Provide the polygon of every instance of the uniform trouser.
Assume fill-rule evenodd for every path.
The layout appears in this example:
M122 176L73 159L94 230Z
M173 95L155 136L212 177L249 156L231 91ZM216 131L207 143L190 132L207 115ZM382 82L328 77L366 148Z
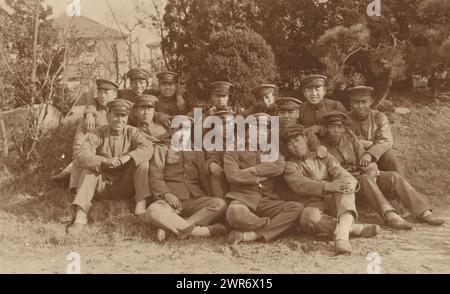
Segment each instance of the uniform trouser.
M402 176L405 176L405 172L403 166L400 162L395 153L392 149L390 149L382 155L377 162L378 168L382 171L394 171L398 173Z
M365 197L371 205L382 218L384 218L387 211L396 211L386 198L395 195L414 215L418 216L430 208L428 201L425 196L419 193L399 174L395 172L381 172L380 176L376 177L376 181L368 175L361 175L358 179L360 186L360 190L358 193L358 197Z
M74 189L72 188L78 189L78 188L80 184L81 175L83 171L83 168L79 167L76 163L77 162L73 162L69 165L71 165L70 173L70 177L69 190Z
M114 179L109 179L103 174L87 169L83 169L80 179L80 184L74 200L72 204L80 207L86 212L88 212L92 205L92 201L94 197L111 199L131 197L135 194L135 200L147 198L151 195L148 179L149 166L147 161L137 166L132 163L128 163L121 175Z
M298 202L279 200L263 196L255 211L251 211L249 207L240 201L236 200L232 200L230 203L226 213L226 218L229 224L234 228L241 231L253 231L263 237L265 241L269 241L275 238L297 223L303 209L303 205Z
M319 232L333 235L337 226L339 216L346 212L349 212L353 214L355 221L358 216L355 203L355 194L347 194L333 193L325 196L323 200L317 199L312 199L304 203L305 207L300 218L300 226L303 232L308 233L314 233Z
M199 197L180 201L181 205L181 212L173 208L164 200L158 200L153 203L147 208L146 213L140 216L141 220L147 223L151 223L159 227L174 232L177 236L192 225L204 226L210 224L223 215L226 209L226 202L222 199L215 197Z
M224 198L226 194L230 191L229 185L226 179L222 179L212 175L211 178L211 184L212 192L215 197Z

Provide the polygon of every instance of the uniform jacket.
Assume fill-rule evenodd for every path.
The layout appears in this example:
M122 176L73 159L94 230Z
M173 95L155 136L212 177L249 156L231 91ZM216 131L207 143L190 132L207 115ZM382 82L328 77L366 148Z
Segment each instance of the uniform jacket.
M184 115L188 113L189 109L188 110L186 103L184 107L181 111L177 105L177 100L175 95L169 98L160 96L159 94L158 98L158 102L156 106L156 111L162 113L172 116L180 115Z
M82 126L83 122L80 122L76 130L74 139L73 150L73 157L75 158L78 153L88 134L89 133L84 131ZM107 116L107 112L106 107L100 107L96 102L95 104L95 127L103 126L104 125L108 125Z
M367 150L377 161L385 152L392 148L393 144L393 138L387 117L383 113L376 110L370 110L368 119L364 121L358 120L356 115L353 111L348 114L353 120L356 135L363 140L371 141L372 145Z
M344 169L332 155L328 155L325 159L321 159L311 156L309 156L305 159L292 158L287 161L283 175L285 181L298 198L321 198L324 193L324 188L325 182L329 182L338 179L349 179L356 184L356 179Z
M138 165L143 162L151 159L153 155L153 144L145 138L139 130L133 127L126 125L123 130L122 133L116 136L112 134L108 125L99 127L89 134L84 142L76 159L77 164L82 168L90 169L99 172L101 163L105 158L119 157L125 155L130 155L135 164ZM113 177L120 174L120 173L123 166L117 169L112 169L101 172Z
M256 209L259 205L260 201L263 196L279 199L278 195L275 191L276 177L282 174L285 163L284 158L281 154L276 162L260 162L260 151L234 151L230 152L226 152L224 156L224 168L226 177L230 185L230 193L225 197L238 200L244 203L252 209ZM265 177L267 179L258 184L258 177ZM250 170L244 170L250 167L255 167Z
M306 102L300 105L300 123L306 128L310 127L314 125L320 125L320 117L330 111L340 111L346 113L345 107L338 101L324 98L322 103L317 108L313 107L310 103Z
M158 167L164 167L165 161L166 156L169 151L169 147L171 136L171 132L161 125L153 121L151 124L142 123L138 123L138 127L147 140L152 141L154 148L154 152L153 159Z
M331 143L331 142L328 138L324 137L322 141L322 145L326 147L329 154L333 155L341 165L343 167L354 175L360 172L366 172L372 170L377 170L376 163L371 163L368 167L364 168L359 167L359 161L361 157L365 154L365 150L362 144L356 136L352 133L346 132L343 137L340 143L336 144Z
M190 151L181 151L175 153L175 160L170 160L168 157L170 153L167 153L164 166L158 166L154 159L150 164L150 185L153 195L157 198L161 198L166 193L171 193L175 195L181 200L189 199L192 197L202 197L212 195L210 185L209 177L206 171L205 159L204 152Z
M257 113L266 113L272 116L277 116L278 114L278 105L275 103L269 107L262 103L258 103L251 106L247 109L243 111L243 115L246 116Z

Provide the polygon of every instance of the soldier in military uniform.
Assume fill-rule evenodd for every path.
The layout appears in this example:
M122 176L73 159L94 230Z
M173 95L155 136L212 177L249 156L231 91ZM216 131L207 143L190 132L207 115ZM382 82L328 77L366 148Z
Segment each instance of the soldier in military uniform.
M387 117L381 112L370 109L372 101L371 97L373 92L373 88L364 86L357 86L347 90L350 97L352 111L348 114L354 123L355 129L355 133L365 147L366 152L361 158L361 164L365 163L376 162L380 170L385 171L395 171L404 177L405 173L403 167L392 149L393 143L393 138Z
M157 89L150 88L149 81L150 77L150 73L143 69L139 68L132 68L126 75L130 82L130 89L121 89L119 92L119 98L125 99L130 101L134 103L137 96L146 94L148 95L152 95L157 97L162 94L161 86ZM185 103L182 90L178 85L178 81L175 81L175 91L172 95L176 100L175 108L180 110L185 107ZM161 81L158 82L161 83Z
M164 160L169 149L169 147L171 136L170 130L165 126L154 121L155 108L156 108L158 101L157 97L150 95L140 95L135 98L135 102L132 111L136 119L137 124L136 126L142 133L146 139L153 143L154 149L154 153L153 158L159 166L164 166ZM144 213L147 205L147 199L136 198L136 207L135 212L138 216ZM147 195L139 195L143 197Z
M219 151L215 150L213 151L206 151L206 165L208 170L211 174L211 183L212 191L213 195L217 197L224 198L225 196L230 190L228 181L226 179L223 167L223 157L227 150ZM213 114L221 118L223 123L223 142L226 143L226 120L227 116L233 117L233 112L225 110L223 111L219 111Z
M153 154L153 146L141 133L138 129L127 125L128 116L131 108L131 102L121 99L116 99L107 103L108 112L107 116L108 125L99 127L89 134L76 157L76 163L83 169L81 176L79 188L72 205L76 210L76 215L73 224L68 228L68 232L77 234L87 225L87 215L91 207L91 202L94 197L98 198L105 197L109 198L128 197L145 198L150 195L148 176L148 163Z
M292 97L280 97L276 100L277 108L277 114L280 120L280 127L282 128L287 126L291 126L295 125L299 123L300 115L300 108L302 101Z
M140 95L147 94L156 95L155 90L151 89L149 81L150 76L149 72L141 68L132 68L127 72L126 77L129 80L130 88L124 88L119 91L119 98L128 100L134 103L136 97Z
M365 197L369 203L384 220L392 227L396 229L410 229L414 226L404 220L386 198L395 195L416 217L418 221L434 226L444 224L443 220L435 218L432 213L429 203L425 196L419 193L399 174L393 171L379 171L375 162L365 162L360 159L367 153L363 145L353 133L346 132L344 124L348 120L348 116L341 112L333 111L323 115L322 122L325 127L326 133L322 144L327 147L328 153L333 155L347 171L351 172L358 179L360 186L360 190L357 195L359 197Z
M177 87L179 80L178 74L174 72L168 71L164 71L157 74L159 85L159 89L160 93L158 97L158 104L156 110L161 113L167 114L171 116L182 115L186 114L190 110L184 101L180 104L180 96L177 92Z
M212 115L219 111L228 111L236 115L242 112L241 110L234 106L229 106L229 98L232 85L231 83L224 81L216 81L209 84L210 96L210 101L209 106L206 112L207 115Z
M279 97L276 102L277 106L277 114L280 120L280 135L287 128L298 124L300 116L299 109L302 102L296 98L288 97ZM326 157L326 148L322 147L320 141L317 136L311 129L305 131L305 136L306 134L309 148L312 152L316 152L319 157ZM280 150L282 154L286 155L286 146L280 141Z
M312 157L307 144L307 139L304 133L304 128L299 124L286 129L282 136L289 152L283 176L286 182L294 193L289 200L298 201L305 206L300 219L300 226L304 232L313 232L317 231L334 236L337 253L351 253L351 246L349 240L350 235L361 237L374 237L379 230L379 226L366 224L355 224L357 217L355 202L355 188L358 181L349 173L330 155L324 158Z
M118 98L124 99L134 103L137 96L144 94L148 94L156 96L160 96L160 91L149 88L149 82L150 74L146 70L139 68L131 68L126 75L130 82L130 89L120 89L118 92ZM95 125L94 123L95 105L93 101L88 101L85 111L85 117L83 121L83 126L86 130L91 131L94 129ZM181 88L175 85L175 91L174 96L176 96L176 103L174 106L175 109L185 109L185 104ZM157 112L155 115L155 120L167 125L170 118L170 113L164 114L164 112ZM131 114L129 118L129 122L132 126L136 124L133 114Z
M226 203L222 198L212 197L211 188L208 174L206 170L205 155L203 151L176 151L170 158L170 153L167 153L163 166L160 166L153 158L150 164L150 185L152 193L156 200L149 206L144 214L140 216L142 221L152 223L161 229L171 231L181 239L191 236L200 237L211 237L225 232L226 228L223 224L213 223L222 217L226 209ZM160 229L156 238L161 241L165 239L166 234ZM186 117L188 119L193 122L192 118Z
M327 77L322 75L310 75L303 78L300 82L306 102L300 106L300 118L299 123L306 128L311 128L317 135L320 131L320 116L330 111L338 110L336 111L346 112L344 107L340 102L335 100L325 99L326 89L325 84Z
M246 110L244 112L244 116L256 113L266 113L273 116L277 116L277 111L276 96L278 92L278 87L273 84L260 84L251 90L251 94L252 93L256 99L256 104L251 106Z
M227 221L233 228L228 237L229 243L236 244L242 242L246 242L259 240L268 241L272 240L280 235L296 224L301 214L303 207L299 202L289 202L282 200L280 196L275 192L276 180L283 172L284 168L284 157L280 154L277 160L273 162L261 162L261 156L263 155L261 151L251 151L247 149L247 151L238 151L226 152L224 156L224 169L226 177L230 185L230 191L225 197L230 201L227 209L226 216ZM250 139L247 135L246 142L248 149L250 141ZM261 127L260 132L265 130Z
M94 107L90 111L94 118L94 127L96 127L108 124L107 117L107 109L106 104L111 101L117 98L118 86L116 83L102 79L96 79L97 91L97 96L94 102ZM66 179L67 176L70 176L69 190L76 189L78 188L79 181L82 169L75 164L75 166L72 161L60 174L50 178L57 181ZM80 122L75 132L72 157L75 158L79 151L81 146L89 133L83 126L83 122Z

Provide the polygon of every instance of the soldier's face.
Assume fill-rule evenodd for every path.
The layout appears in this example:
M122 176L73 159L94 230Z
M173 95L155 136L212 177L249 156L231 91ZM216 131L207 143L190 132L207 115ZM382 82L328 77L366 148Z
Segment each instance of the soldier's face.
M366 119L368 117L370 109L371 103L372 102L370 98L369 99L363 100L352 100L351 103L351 107L357 115L358 117L362 119Z
M116 112L112 111L114 112L109 112L107 118L108 116L108 122L110 127L113 132L118 132L120 133L124 128L127 123L128 119L128 114L125 114L121 112Z
M220 109L223 109L227 107L228 105L229 95L227 94L212 93L211 98L213 105L214 106Z
M134 79L130 81L131 87L131 88L136 95L142 95L145 90L146 90L147 86L147 82L146 80L138 79Z
M311 86L313 87L308 87L304 88L303 92L304 96L308 102L314 105L316 105L322 102L325 95L326 91L324 86Z
M296 124L299 118L299 110L297 109L293 109L295 110L279 110L278 113L280 120L281 127L282 126L290 126Z
M160 90L163 97L167 97L168 98L174 96L176 91L176 84L174 83L161 83L160 86Z
M113 89L98 89L98 95L97 100L98 104L102 105L103 106L107 104L108 102L114 100L116 97L117 99L117 91Z
M155 109L153 107L149 106L138 106L136 109L136 113L137 119L141 122L146 122L148 123L153 122L154 114Z
M273 105L275 101L274 93L272 92L270 92L268 93L262 97L264 105L267 107L269 107Z
M339 142L340 140L343 136L345 132L345 126L342 124L334 125L327 125L326 127L326 131L327 135L331 140L333 142Z
M301 157L305 156L308 152L308 147L306 137L300 135L296 137L289 140L287 144L288 151L295 157Z

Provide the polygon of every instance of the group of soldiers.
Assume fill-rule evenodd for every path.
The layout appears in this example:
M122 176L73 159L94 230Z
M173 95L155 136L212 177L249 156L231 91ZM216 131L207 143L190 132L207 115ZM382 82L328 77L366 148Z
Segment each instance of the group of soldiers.
M173 116L182 115L192 121L192 110L185 101L186 96L179 83L177 74L169 71L158 73L159 91L149 89L149 73L141 69L131 69L127 75L132 89L119 89L119 85L107 80L97 80L97 97L86 106L84 116L76 132L73 153L73 161L66 170L70 175L70 187L77 192L71 207L73 221L68 228L68 233L79 236L88 223L88 215L93 199L110 198L126 198L134 200L134 213L141 221L157 227L157 240L162 241L171 233L181 239L189 237L208 237L228 234L228 242L234 244L253 241L270 241L289 231L327 234L335 240L335 249L338 254L351 252L350 236L370 238L378 234L380 228L377 224L357 224L358 214L356 199L364 199L391 228L402 230L412 229L413 224L404 219L389 201L396 198L422 223L434 226L441 225L445 222L434 216L427 198L412 187L404 176L404 169L392 149L393 139L385 114L371 108L373 88L358 85L347 90L351 111L347 113L341 102L324 98L326 93L326 76L310 75L300 80L305 102L291 97L279 97L277 85L262 84L251 90L258 102L247 109L238 109L228 104L232 83L218 80L210 84L208 105L202 107L205 115L234 116L279 116L280 155L273 163L261 161L263 150L227 151L176 151L169 145L174 131L169 126Z

